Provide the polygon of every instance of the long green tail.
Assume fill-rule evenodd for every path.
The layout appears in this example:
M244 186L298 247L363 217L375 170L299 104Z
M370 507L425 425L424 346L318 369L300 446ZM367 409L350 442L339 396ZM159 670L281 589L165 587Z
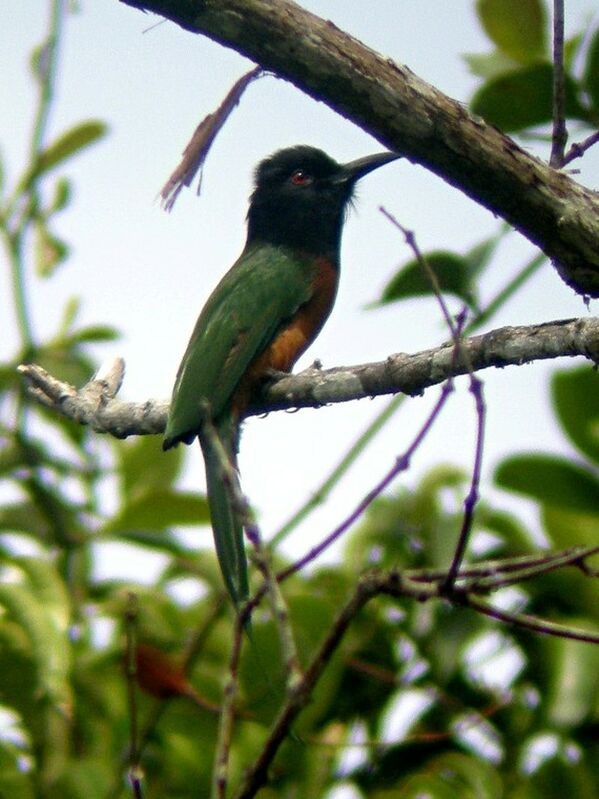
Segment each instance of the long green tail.
M199 435L205 463L208 499L215 545L220 566L226 585L236 607L245 601L249 595L247 565L244 543L243 529L232 502L230 489L224 477L220 459L209 436ZM237 431L230 418L225 418L216 427L216 432L225 452L229 458L236 480L237 474L236 453Z

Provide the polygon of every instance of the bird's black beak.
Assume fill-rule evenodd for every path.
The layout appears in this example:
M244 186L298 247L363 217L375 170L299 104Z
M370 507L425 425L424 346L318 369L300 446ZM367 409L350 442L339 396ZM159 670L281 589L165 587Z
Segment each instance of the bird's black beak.
M343 165L341 171L335 179L335 183L342 183L351 186L364 176L374 170L401 157L400 155L390 152L384 152L363 157Z

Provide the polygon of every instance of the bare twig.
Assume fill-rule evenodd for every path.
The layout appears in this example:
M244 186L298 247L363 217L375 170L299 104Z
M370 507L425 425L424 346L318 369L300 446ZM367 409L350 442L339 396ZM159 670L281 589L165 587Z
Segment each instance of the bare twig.
M258 757L248 772L240 789L235 795L235 799L251 799L267 781L268 769L298 715L309 701L314 688L352 621L366 603L375 596L385 594L398 599L409 598L421 602L444 598L453 604L465 606L490 617L540 633L592 643L599 643L599 634L547 621L525 614L514 614L499 609L476 596L477 592L488 592L520 579L527 579L549 571L571 565L579 565L599 551L598 547L574 548L557 553L544 553L539 556L528 556L467 566L459 571L453 592L447 598L444 587L447 572L422 570L401 574L397 572L368 574L360 578L354 592L331 627L323 643L312 659L296 691L288 696ZM244 612L249 614L266 592L264 584L248 603ZM281 582L296 569L287 569L277 576ZM244 622L240 615L240 629Z
M450 592L459 571L469 540L477 501L481 475L486 412L483 393L483 384L474 374L472 364L466 351L462 356L470 377L470 390L475 402L477 425L475 452L470 489L464 503L464 513L461 527L451 564L445 583L445 591ZM420 267L429 279L453 341L455 361L462 355L462 333L466 320L466 308L464 308L456 321L452 318L444 298L440 284L434 270L422 253L417 243L414 233L404 228L394 216L381 207L382 212L402 233Z
M235 510L239 517L246 534L254 549L254 559L263 577L265 587L269 597L273 616L277 628L288 679L288 695L293 696L302 680L302 676L297 649L289 617L288 608L271 565L270 554L264 546L260 532L247 499L242 492L237 473L227 454L217 433L208 416L204 424L203 434L210 437L212 447L218 458L221 472ZM224 694L224 699L215 758L212 793L214 799L225 799L228 779L228 765L234 718L234 701L237 691L237 670L240 653L243 627L250 615L242 612L237 619L228 678Z
M309 700L313 689L351 622L359 610L373 595L373 585L366 579L361 579L354 593L340 613L328 632L326 638L309 665L301 682L295 691L289 695L277 718L260 754L246 774L244 781L234 799L251 799L267 781L268 769L296 717Z
M378 208L391 224L403 234L406 243L412 251L417 262L429 281L441 310L446 324L450 332L454 344L459 343L459 334L452 316L444 299L442 290L436 274L434 270L429 263L420 250L416 240L414 232L407 229L402 225L394 215L387 211L385 207L381 206Z
M599 131L596 131L581 142L579 143L573 143L568 151L564 156L562 160L562 165L566 165L575 159L583 156L588 149L599 142Z
M464 512L460 531L452 560L445 584L445 589L450 591L454 584L461 566L470 537L474 516L474 511L479 495L479 490L482 468L486 411L481 381L471 371L470 376L470 391L474 399L476 411L477 424L475 452L470 487L468 494L464 501Z
M239 662L243 640L243 633L246 617L240 613L236 618L227 679L224 690L222 707L215 752L214 766L212 776L212 799L225 799L228 781L228 765L235 718L235 704L238 688L238 674Z
M402 455L397 458L394 464L384 477L369 491L342 523L335 528L332 532L300 559L278 574L278 579L282 580L301 569L319 556L351 527L370 505L390 484L397 475L408 469L413 455L429 432L453 389L453 383L450 378L442 387L440 395L438 399L410 445Z
M570 565L579 567L585 570L585 560L598 553L599 546L592 547L574 547L556 552L544 552L540 554L480 562L461 567L456 579L463 591L476 593L493 591ZM420 569L404 573L411 581L440 583L447 579L447 571L443 569Z
M564 165L564 152L568 137L565 120L565 83L564 60L564 0L554 0L553 5L553 115L552 146L549 164L557 170Z
M406 574L392 573L374 573L363 576L327 634L325 640L312 659L296 692L287 698L258 757L248 772L240 789L235 795L235 799L252 799L266 782L268 769L295 719L308 702L314 688L353 619L370 599L378 595L385 594L397 598L409 598L421 602L443 597L443 579L435 585L427 585ZM584 631L565 625L556 624L523 614L513 614L498 609L470 593L456 589L448 600L457 605L463 605L491 617L541 633L593 643L599 643L599 634Z
M128 776L136 799L142 799L143 795L142 782L143 776L139 762L140 756L138 723L136 653L136 628L138 612L137 595L131 591L128 596L125 614L126 648L126 668L130 731Z
M360 435L351 445L348 450L327 476L317 487L299 509L284 524L272 537L268 544L269 549L275 549L315 508L324 503L329 494L348 470L356 461L358 457L384 426L393 416L405 399L405 396L394 396L383 410L371 421Z
M462 596L461 604L499 621L540 633L571 640L575 640L599 645L599 633L587 631L542 619L528 614L520 613L512 613L499 609L490 603L471 594Z

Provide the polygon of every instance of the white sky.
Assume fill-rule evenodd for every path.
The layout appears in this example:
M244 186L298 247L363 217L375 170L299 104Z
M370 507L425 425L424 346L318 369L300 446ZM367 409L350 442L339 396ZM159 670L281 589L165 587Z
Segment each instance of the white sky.
M123 355L128 373L120 396L132 400L167 397L181 356L199 310L219 278L237 257L245 239L245 209L255 163L278 148L298 143L315 144L342 162L382 149L371 137L282 81L266 78L252 85L218 139L205 167L201 198L186 190L169 216L154 201L199 120L217 107L234 81L252 65L237 54L167 22L144 33L157 20L112 0L81 0L79 13L68 18L50 139L83 118L100 118L111 126L110 136L67 167L76 189L74 204L56 221L56 231L72 245L73 255L54 280L30 282L35 328L41 339L54 330L65 300L73 294L83 297L82 323L112 323L124 333L121 341L96 349L99 360ZM410 252L376 208L383 203L404 225L415 230L420 247L464 250L498 228L498 221L459 192L420 167L403 160L375 172L360 183L357 210L351 214L344 237L341 286L335 310L324 331L299 364L299 369L318 358L328 367L381 359L394 352L423 350L447 338L434 301L415 301L376 311L363 311ZM242 484L259 512L263 531L267 538L319 483L385 401L367 401L252 420L246 425L241 454ZM420 75L451 96L467 102L475 85L459 53L488 51L489 45L475 21L471 0L360 3L313 0L302 4ZM552 364L535 365L483 373L488 414L485 480L501 457L516 450L564 450L568 446L553 424L546 387ZM47 8L40 0L4 3L0 31L0 144L11 180L23 166L34 97L27 56L46 30ZM411 399L335 493L330 503L311 517L289 543L297 554L327 534L407 445L439 391L432 388L423 399ZM413 485L428 467L442 460L471 465L475 419L465 381L401 482ZM547 265L492 325L525 324L588 314L581 301ZM492 296L533 250L515 235L483 287L483 300ZM5 269L0 276L0 358L12 354L16 345ZM569 0L566 4L570 30L583 28L595 4L590 0ZM581 162L581 182L598 189L598 147ZM203 487L203 468L198 447L192 447L185 485Z

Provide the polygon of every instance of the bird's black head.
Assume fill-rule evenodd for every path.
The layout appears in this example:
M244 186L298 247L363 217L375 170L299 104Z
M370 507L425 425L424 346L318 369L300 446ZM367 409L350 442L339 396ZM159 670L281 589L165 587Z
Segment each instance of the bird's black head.
M399 157L392 153L383 153L363 158L344 165L338 163L320 150L306 145L301 145L278 151L260 163L255 172L255 188L251 196L248 214L248 243L263 242L290 247L315 255L322 255L338 261L341 232L346 209L357 180L374 169Z

